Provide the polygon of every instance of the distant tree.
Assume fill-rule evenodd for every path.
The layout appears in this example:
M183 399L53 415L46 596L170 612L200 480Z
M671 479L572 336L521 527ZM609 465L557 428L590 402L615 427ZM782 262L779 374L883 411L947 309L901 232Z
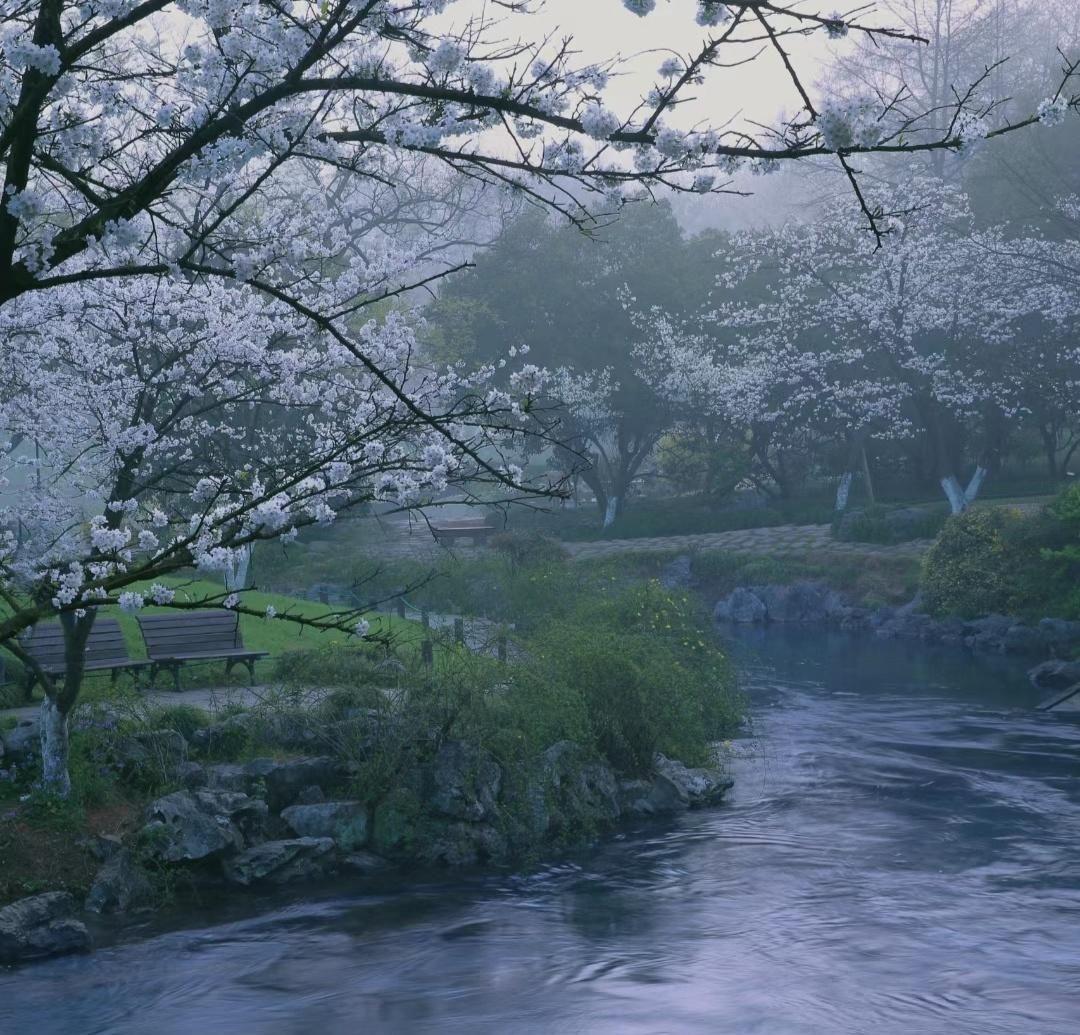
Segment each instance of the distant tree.
M677 325L664 315L651 315L654 332L640 352L644 376L672 401L741 422L754 435L777 439L798 451L808 435L846 445L849 457L837 502L841 510L867 439L918 439L954 512L965 509L1003 453L1009 435L1031 412L1025 404L1039 385L1072 369L1064 384L1075 381L1075 352L1067 347L1047 352L1045 336L1068 340L1079 293L1062 285L1056 289L1045 273L1053 266L1068 268L1076 247L1052 241L1013 242L1000 230L977 232L964 194L938 181L920 179L889 195L901 210L880 248L837 212L810 223L739 236L719 259L731 272L721 278L724 300L690 325ZM739 290L749 274L769 273L765 299L748 299ZM1036 316L1046 322L1042 339L1030 333ZM964 487L959 478L968 464L975 469Z
M530 361L553 372L564 370L561 436L577 457L564 451L561 462L578 464L583 481L594 491L600 516L607 524L620 514L648 456L674 418L670 405L639 377L633 350L639 334L623 303L660 306L679 312L691 312L707 294L711 280L709 257L720 244L716 234L685 241L667 204L631 206L617 222L588 236L553 224L542 211L529 211L509 225L491 249L476 256L476 268L448 284L427 315L434 328L434 353L442 359L462 359L468 364L496 362L508 345L528 347Z

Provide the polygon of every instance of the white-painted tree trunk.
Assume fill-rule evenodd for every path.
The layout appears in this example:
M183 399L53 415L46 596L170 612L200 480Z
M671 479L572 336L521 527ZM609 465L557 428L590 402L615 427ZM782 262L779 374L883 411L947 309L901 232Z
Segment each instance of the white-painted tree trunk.
M70 795L71 787L69 771L69 742L68 717L50 697L46 696L41 707L41 729L42 771L43 785L48 791L65 798Z
M854 476L854 472L847 471L841 477L837 488L835 504L835 510L837 514L841 514L846 510L849 501L851 488Z
M949 504L952 514L956 515L963 512L967 505L964 491L955 475L949 475L939 480Z
M603 528L609 528L614 522L616 517L618 504L618 497L612 496L608 499L603 521Z
M962 513L976 499L988 473L988 469L982 466L978 466L972 476L966 489L962 487L955 475L949 475L941 479L940 483L949 502L952 514Z
M972 476L964 495L966 505L970 505L976 499L988 472L987 468L978 466Z
M234 565L225 571L225 585L228 592L237 592L247 588L247 580L252 552L252 544L239 548L236 552L237 561Z

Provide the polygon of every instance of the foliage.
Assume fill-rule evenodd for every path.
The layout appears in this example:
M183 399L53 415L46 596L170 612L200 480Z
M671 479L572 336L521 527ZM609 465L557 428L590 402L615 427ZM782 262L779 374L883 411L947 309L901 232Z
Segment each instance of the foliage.
M1021 519L1004 508L973 508L949 520L924 560L922 588L926 610L935 615L956 614L962 617L973 617L990 613L1008 613L1013 603L1016 557L1008 548L1008 536Z
M919 539L932 539L941 531L948 517L948 508L942 504L916 508L908 507L898 508L877 504L841 515L834 521L833 537L842 541L863 542L887 545Z

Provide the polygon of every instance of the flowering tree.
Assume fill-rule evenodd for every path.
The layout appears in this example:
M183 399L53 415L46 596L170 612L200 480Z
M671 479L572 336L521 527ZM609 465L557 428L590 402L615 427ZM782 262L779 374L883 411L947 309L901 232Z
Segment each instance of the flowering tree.
M644 370L671 398L685 401L690 410L719 413L748 428L756 441L780 441L795 447L804 436L847 443L850 460L838 493L838 509L844 508L862 443L868 438L921 437L953 512L962 510L975 498L1009 429L1030 412L1025 403L1037 382L1057 376L1076 353L1067 348L1053 355L1029 332L1036 316L1059 330L1075 320L1076 290L1048 284L1035 260L1064 262L1061 243L1012 242L1001 230L976 231L963 193L936 180L918 178L890 196L906 214L892 218L884 247L856 231L842 212L770 232L743 234L721 258L734 267L720 282L737 296L711 310L691 329L675 326L661 314L651 316L652 332L640 354ZM750 276L768 274L764 298L747 300L742 288ZM974 472L965 488L959 481L965 443L974 443Z
M951 130L912 145L889 107L835 110L811 102L783 46L784 37L809 31L901 37L909 34L780 2L695 2L699 38L687 56L665 62L657 82L634 110L619 115L603 103L609 65L574 68L570 45L531 40L510 44L487 10L448 0L83 0L3 0L0 39L0 320L5 378L0 425L10 434L9 463L28 442L52 467L36 467L33 490L18 486L5 545L0 580L5 606L0 643L30 664L17 636L36 621L59 614L69 655L64 689L45 680L44 728L47 783L66 791L66 718L78 691L82 652L97 603L140 604L135 585L185 566L230 566L246 543L283 534L362 498L391 498L407 506L452 477L491 476L522 487L489 450L527 408L475 376L417 370L405 319L364 320L363 312L436 276L418 237L370 233L368 198L347 177L402 182L395 154L420 153L461 176L513 187L581 222L624 189L720 190L736 168L835 154L862 203L852 155L956 148L962 141ZM716 66L754 55L764 42L783 63L805 103L799 115L771 131L682 129L670 121L675 106ZM1070 66L1042 115L1057 118L1072 104ZM613 16L647 16L653 0L611 0ZM71 506L77 491L102 503L93 516ZM517 383L527 397L540 372L523 367ZM289 434L273 434L260 417L280 414ZM878 231L881 213L862 202L863 217ZM527 19L527 4L507 3L507 17ZM990 134L1010 132L1036 120L1034 113ZM178 607L159 584L154 600Z

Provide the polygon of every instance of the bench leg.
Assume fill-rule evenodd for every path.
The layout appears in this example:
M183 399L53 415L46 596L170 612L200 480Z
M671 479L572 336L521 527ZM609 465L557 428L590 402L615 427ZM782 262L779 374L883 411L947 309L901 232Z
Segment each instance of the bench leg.
M248 669L249 675L249 685L253 685L254 681L254 673L255 659L247 659L246 665Z
M174 680L174 686L175 692L179 693L181 691L180 670L180 664L176 664L171 667Z

